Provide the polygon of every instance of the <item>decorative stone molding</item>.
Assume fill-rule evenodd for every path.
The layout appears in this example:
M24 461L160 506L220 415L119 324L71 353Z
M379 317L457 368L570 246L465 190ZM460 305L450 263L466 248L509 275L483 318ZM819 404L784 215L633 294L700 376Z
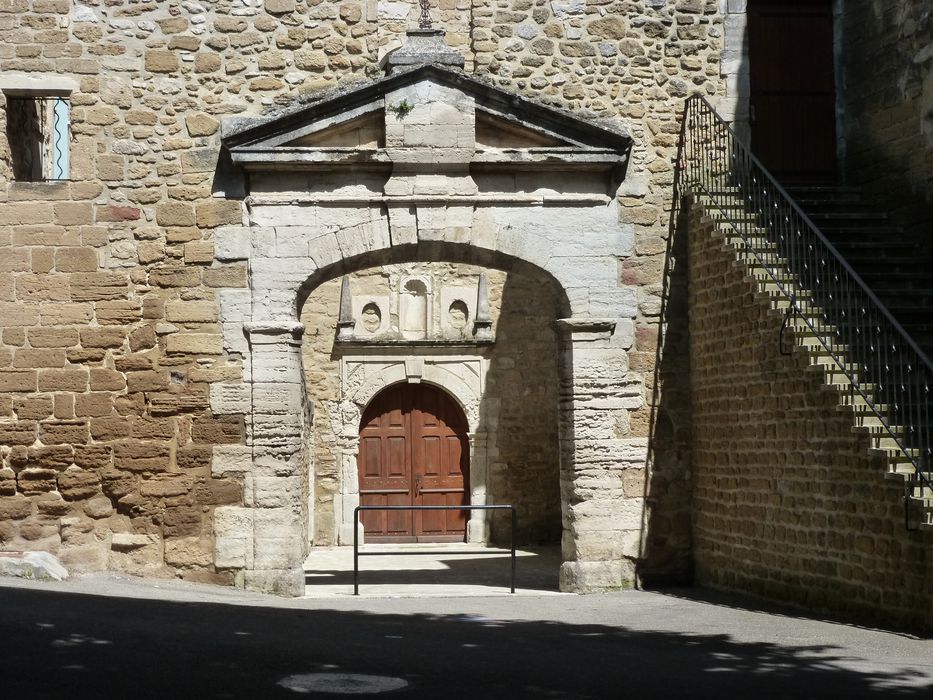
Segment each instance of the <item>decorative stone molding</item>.
M345 356L341 357L340 446L340 481L335 499L335 517L337 521L338 544L350 544L353 540L354 524L352 520L353 510L359 503L356 457L359 447L359 433L361 417L366 407L378 393L389 386L400 383L428 383L443 389L454 398L466 414L470 440L470 485L471 503L485 504L487 472L486 447L487 431L496 427L485 426L485 431L480 432L479 408L483 394L488 362L483 356L450 356L426 354L415 357L400 353L395 355L369 356ZM488 541L488 528L484 512L473 511L468 526L468 540L477 543ZM474 439L481 435L479 442Z

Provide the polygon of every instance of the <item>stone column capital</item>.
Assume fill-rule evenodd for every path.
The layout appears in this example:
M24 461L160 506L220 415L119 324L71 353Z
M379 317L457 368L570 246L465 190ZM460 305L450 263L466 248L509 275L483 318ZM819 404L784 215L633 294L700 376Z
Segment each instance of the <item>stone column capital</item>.
M297 341L302 337L305 325L297 321L264 321L262 322L247 322L243 324L244 331L249 338L251 344L277 344L282 342Z
M617 319L603 318L574 317L556 320L556 327L561 335L572 340L587 340L608 339L614 331L617 323Z

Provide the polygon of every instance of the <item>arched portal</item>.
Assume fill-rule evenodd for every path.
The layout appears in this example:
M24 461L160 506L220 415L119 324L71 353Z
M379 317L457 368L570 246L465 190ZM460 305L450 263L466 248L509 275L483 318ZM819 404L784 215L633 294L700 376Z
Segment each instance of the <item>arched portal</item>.
M439 384L450 390L465 411L470 429L472 503L495 493L529 503L520 522L532 522L539 500L529 496L539 484L559 482L547 513L559 513L562 548L561 587L578 591L618 587L632 582L642 528L643 491L637 487L646 465L647 447L639 413L645 406L644 349L631 363L636 315L656 316L656 291L626 279L621 263L636 255L634 224L623 221L616 195L632 139L622 131L528 102L457 72L426 65L258 122L233 124L223 138L234 163L250 172L244 225L217 230L214 241L218 262L247 261L248 288L229 290L220 300L225 351L243 356L242 382L215 385L210 398L217 414L246 413L248 445L214 453L212 473L242 478L245 503L214 510L215 567L233 570L246 588L303 594L311 523L338 523L337 541L344 541L347 514L354 510L359 421L349 422L369 403L356 400L379 381ZM531 312L511 314L512 327L490 338L489 306L479 292L463 294L462 279L409 287L397 309L379 293L364 293L348 304L324 298L315 313L342 317L341 350L312 365L303 363L302 335L324 339L324 325L307 320L308 296L327 281L365 269L400 264L447 262L510 271L523 264L538 270L561 291L556 320L521 331ZM327 129L365 115L380 138L347 148L325 138ZM556 350L553 371L518 352L524 341L549 335ZM540 424L553 439L532 450L504 441ZM470 519L468 536L483 541L486 524L494 541L497 524ZM513 137L517 123L551 145L533 147ZM553 406L547 421L517 417L526 407ZM513 415L490 395L488 381L517 407ZM502 132L490 141L486 125L476 132L477 114ZM391 106L411 105L404 119ZM557 479L540 478L545 463ZM314 147L303 139L314 132ZM508 347L514 356L496 356Z
M360 426L359 454L357 458L360 504L364 506L456 506L469 504L469 451L467 417L453 398L437 387L420 382L395 384L380 392L369 404L363 414ZM361 521L367 541L400 542L455 542L465 540L468 517L466 511L363 511Z

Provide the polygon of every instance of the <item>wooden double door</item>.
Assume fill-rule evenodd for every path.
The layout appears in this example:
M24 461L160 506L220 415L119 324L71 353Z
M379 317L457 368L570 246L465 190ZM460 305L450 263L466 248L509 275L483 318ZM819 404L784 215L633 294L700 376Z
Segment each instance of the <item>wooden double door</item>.
M466 418L461 408L447 393L433 386L419 383L393 385L377 395L366 409L361 421L358 466L361 505L467 505L469 501L469 449ZM441 542L464 541L469 512L452 510L420 511L361 511L366 541L401 542Z

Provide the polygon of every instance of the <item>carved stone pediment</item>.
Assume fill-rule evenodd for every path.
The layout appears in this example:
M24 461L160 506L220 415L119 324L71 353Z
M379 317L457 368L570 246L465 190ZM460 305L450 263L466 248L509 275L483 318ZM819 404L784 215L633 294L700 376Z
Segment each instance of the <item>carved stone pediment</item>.
M632 140L619 122L604 122L549 107L447 67L424 65L324 94L318 100L257 119L230 118L224 122L223 141L236 165L254 171L358 167L391 168L394 164L433 163L457 163L485 169L549 168L624 171Z

